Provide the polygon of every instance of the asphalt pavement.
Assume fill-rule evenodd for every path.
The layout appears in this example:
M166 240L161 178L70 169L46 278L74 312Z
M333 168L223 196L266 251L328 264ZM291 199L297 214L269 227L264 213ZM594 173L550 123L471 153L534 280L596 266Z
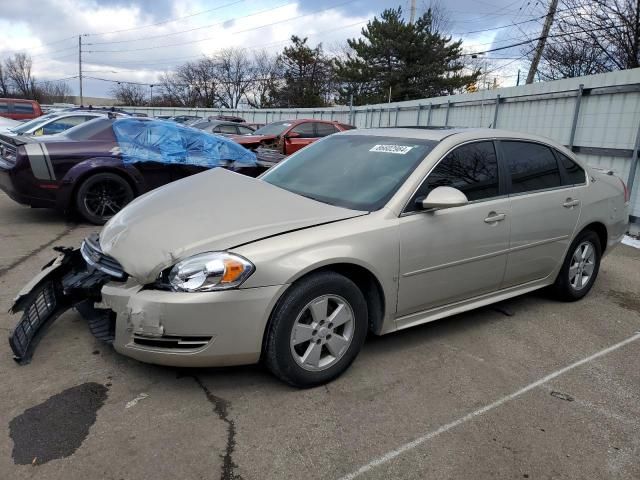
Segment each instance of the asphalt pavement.
M603 260L597 283L587 298L575 303L560 303L538 292L405 331L368 339L361 353L347 373L327 386L298 391L279 382L260 366L187 370L147 365L123 357L93 337L81 317L72 310L57 319L41 342L29 366L15 365L7 341L0 341L0 415L5 428L0 437L0 479L228 479L551 479L640 479L640 250L621 245ZM23 208L0 193L0 329L6 337L18 318L6 313L16 292L54 255L53 245L75 246L96 227L78 224L52 211Z

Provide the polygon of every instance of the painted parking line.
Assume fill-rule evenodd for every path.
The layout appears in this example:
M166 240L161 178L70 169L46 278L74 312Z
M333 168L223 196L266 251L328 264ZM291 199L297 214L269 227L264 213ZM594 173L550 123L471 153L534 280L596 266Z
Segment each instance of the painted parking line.
M375 459L364 465L357 470L342 477L338 480L351 480L387 462L452 429L500 406L558 377L580 366L590 362L610 353L626 345L635 341L640 340L640 331L635 334L620 342L573 363L546 376L516 391L472 412L437 429L429 432Z

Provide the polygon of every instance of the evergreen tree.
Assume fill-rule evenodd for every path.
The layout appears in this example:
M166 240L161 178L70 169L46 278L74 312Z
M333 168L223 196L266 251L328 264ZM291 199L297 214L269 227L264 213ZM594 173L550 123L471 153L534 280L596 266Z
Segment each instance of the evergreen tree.
M453 42L451 37L442 35L436 27L432 10L428 10L412 24L405 21L402 16L402 8L386 9L379 18L374 17L362 31L363 39L348 39L348 45L352 51L343 59L335 60L335 74L340 87L341 102L346 103L352 93L356 105L387 102L391 96L391 101L401 101L450 94L474 82L480 76L480 71L464 73L465 66L461 61L461 40Z
M284 84L277 90L276 99L277 106L286 107L313 107L326 105L332 78L332 61L325 56L321 43L314 48L307 46L307 38L301 38L294 35L291 39L292 44L284 49L282 53L278 58L279 69L283 72Z

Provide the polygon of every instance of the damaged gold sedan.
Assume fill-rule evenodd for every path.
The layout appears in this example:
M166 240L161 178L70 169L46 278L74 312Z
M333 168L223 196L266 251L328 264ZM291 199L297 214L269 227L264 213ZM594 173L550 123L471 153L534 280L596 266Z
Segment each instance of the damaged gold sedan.
M173 183L137 198L109 221L98 236L87 237L79 249L66 249L21 291L12 310L25 312L9 339L17 361L27 361L44 329L62 312L73 306L87 319L92 332L124 355L155 364L196 367L248 364L262 360L278 378L302 388L328 382L346 370L359 352L368 332L379 335L431 321L548 286L563 300L578 300L588 293L596 279L601 258L619 242L627 228L629 197L623 182L609 172L600 172L581 163L570 151L543 138L495 130L417 129L376 129L335 134L304 148L256 180L218 168Z

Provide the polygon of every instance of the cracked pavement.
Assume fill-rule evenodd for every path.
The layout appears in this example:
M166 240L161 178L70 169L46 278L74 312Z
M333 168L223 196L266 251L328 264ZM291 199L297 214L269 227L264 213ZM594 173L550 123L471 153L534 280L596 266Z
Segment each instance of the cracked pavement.
M7 340L0 342L0 412L4 429L0 437L0 479L186 479L339 478L421 436L498 400L545 376L640 332L640 250L621 246L605 259L594 290L582 301L570 304L552 301L542 293L534 293L493 306L387 336L368 339L361 354L347 373L327 386L297 391L278 382L260 366L188 370L147 365L122 357L92 337L80 315L70 310L56 321L39 345L30 365L18 366L12 361ZM358 478L381 479L587 478L640 479L640 341L631 343L576 368L372 468ZM53 256L53 245L75 245L96 227L78 225L51 211L23 208L0 193L0 329L6 334L18 319L5 313L18 290ZM97 401L88 401L82 392L97 392Z

